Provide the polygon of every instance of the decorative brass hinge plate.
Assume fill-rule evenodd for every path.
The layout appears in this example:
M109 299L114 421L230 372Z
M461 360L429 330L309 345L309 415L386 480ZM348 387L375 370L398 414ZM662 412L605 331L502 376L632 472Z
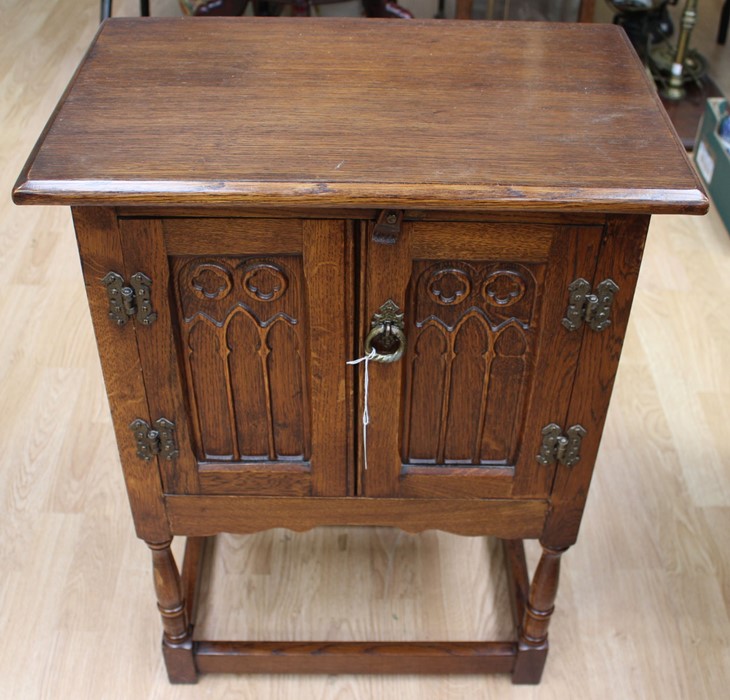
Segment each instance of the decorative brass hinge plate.
M142 460L149 461L157 455L168 460L174 459L179 454L175 436L175 423L163 417L154 422L153 427L142 419L136 419L129 425L134 433L137 445L137 454Z
M569 467L574 466L580 459L580 450L581 442L587 431L580 425L574 425L568 428L563 436L561 427L553 422L543 428L540 451L536 458L539 463L545 465L553 464L557 462Z
M591 287L589 282L582 278L578 278L570 284L568 288L570 295L565 317L561 320L563 324L570 332L579 329L584 322L594 331L602 331L611 324L610 313L613 298L619 288L613 280L607 279L598 284L595 293L591 293Z
M138 322L144 325L151 325L157 318L157 313L153 311L150 299L150 288L152 281L145 274L138 272L131 276L130 285L125 285L123 277L115 272L111 271L101 280L107 290L109 301L109 317L121 326L125 325L129 319L134 316Z
M401 227L403 216L403 210L382 210L379 215L373 229L373 233L372 238L373 242L388 245L395 245L401 232Z

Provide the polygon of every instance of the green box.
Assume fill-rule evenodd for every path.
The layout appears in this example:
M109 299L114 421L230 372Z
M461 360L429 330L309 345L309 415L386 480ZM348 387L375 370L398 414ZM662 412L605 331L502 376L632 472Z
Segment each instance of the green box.
M700 123L693 153L694 160L700 175L727 230L730 231L730 146L724 144L718 133L718 126L721 119L727 112L727 100L723 98L709 98L706 103L704 115Z

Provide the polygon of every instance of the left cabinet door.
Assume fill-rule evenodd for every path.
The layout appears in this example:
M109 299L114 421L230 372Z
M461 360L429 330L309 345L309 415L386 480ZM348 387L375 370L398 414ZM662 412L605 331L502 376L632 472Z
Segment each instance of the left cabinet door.
M351 316L345 286L346 250L350 243L344 222L336 220L213 218L120 219L120 231L126 274L141 272L151 280L149 297L156 320L148 325L137 324L136 333L151 423L164 418L173 423L178 455L171 459L158 455L164 491L171 494L329 496L346 495L351 491L346 429L346 356L345 319Z

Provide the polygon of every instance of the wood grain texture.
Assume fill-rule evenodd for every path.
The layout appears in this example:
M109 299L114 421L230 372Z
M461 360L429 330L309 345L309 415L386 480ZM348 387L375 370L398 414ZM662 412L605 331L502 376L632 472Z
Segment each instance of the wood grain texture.
M3 225L0 254L6 281L0 303L5 331L0 339L3 414L0 495L3 505L0 586L4 612L0 624L4 638L13 641L0 647L0 696L14 698L37 697L199 698L202 691L212 698L376 697L405 699L482 697L521 698L534 694L502 677L208 676L200 688L170 688L159 655L159 623L150 594L149 555L129 526L129 515L67 210L18 208L0 200ZM565 562L558 601L561 611L574 607L580 615L555 615L550 640L561 651L552 656L538 696L548 698L661 697L665 699L724 697L729 680L730 570L727 542L730 484L724 457L728 452L728 295L730 240L715 212L703 220L668 217L654 219L580 540ZM346 629L353 611L348 598L333 612L332 600L349 586L338 538L349 537L343 551L358 562L364 543L375 543L373 581L385 605L362 618L356 638L405 629L416 638L475 634L468 625L479 605L490 605L489 551L476 540L429 532L417 536L386 530L327 528L313 531L303 550L321 544L318 554L296 570L265 568L282 535L277 530L257 535L255 565L243 578L241 589L258 589L287 604L265 620L247 610L254 638L276 626L282 636L307 630L295 612L321 612L320 639L332 629ZM0 148L9 165L0 175L6 192L98 24L98 2L62 0L41 4L8 0L3 11L10 30L0 44L2 129ZM715 77L730 93L728 50L715 44L719 3L711 0L701 8L693 42L711 62ZM138 14L138 2L115 0L115 13ZM413 574L412 547L434 568ZM152 10L175 13L178 3L158 0ZM224 555L224 567L240 564L240 550ZM222 609L211 614L223 625L231 612ZM444 585L446 572L459 571L455 585ZM710 279L716 292L697 300ZM312 592L328 603L314 608Z
M163 629L162 648L170 681L174 683L195 683L197 676L197 670L194 663L192 639L192 626L187 614L188 607L184 598L184 591L180 574L168 541L163 543L147 543L152 553L154 587L157 599L157 607L161 616Z
M250 533L274 527L284 527L297 531L304 531L320 525L368 525L375 522L381 525L397 527L409 532L419 532L434 528L457 534L470 535L488 534L507 539L537 537L542 530L547 512L547 503L537 500L510 501L506 499L466 500L443 498L436 499L386 498L290 498L231 496L169 496L164 499L172 528L175 535L206 536L219 532Z
M548 649L548 629L554 609L554 605L558 590L561 556L565 549L544 548L529 587L529 594L524 606L523 622L520 626L519 641L513 679L517 684L538 684L541 679Z
M131 220L120 221L120 240L125 262L125 280L140 271L152 280L150 299L158 320L147 326L136 321L131 322L134 328L149 410L149 424L164 418L175 424L175 435L178 446L190 444L190 419L182 389L182 370L177 361L178 353L175 341L175 321L170 302L170 276L161 223L151 220ZM165 492L197 493L199 489L195 460L190 451L182 450L175 459L158 458Z
M442 212L441 221L421 221L422 217L418 217L418 236L411 242L411 254L415 259L438 260L454 256L444 244L445 236L454 241L458 241L459 256L464 258L485 259L508 259L521 262L543 262L547 260L555 229L551 226L509 222L509 218L495 222L474 222L452 223L458 215L452 215ZM447 233L444 228L444 221L450 221Z
M312 493L311 465L307 462L290 465L279 463L238 462L228 465L219 463L207 464L199 464L200 493L211 495L233 493L252 495L306 496Z
M443 210L405 209L404 214L404 221L441 221L445 219L461 222L492 220L502 222L511 221L519 224L532 223L570 223L601 224L606 217L602 214L592 214L588 212L562 213L558 211L527 211L486 213L482 211L458 210ZM333 207L268 207L223 206L205 210L205 219L224 218L240 218L293 219L307 217L322 219L333 218L337 219L350 218L360 220L376 220L379 211L373 208ZM177 206L173 208L161 206L138 205L114 207L121 218L140 216L165 219L199 217L201 213L198 207Z
M178 458L162 462L167 493L279 495L346 495L348 471L345 425L345 321L351 314L345 307L345 223L334 220L159 219L121 218L122 240L129 269L142 270L152 278L152 300L159 317L152 325L138 329L138 342L153 414L167 417L177 424Z
M405 465L441 465L455 467L505 467L514 465L523 420L525 397L534 360L538 297L542 295L544 268L518 263L519 253L486 254L476 261L464 259L458 234L454 235L449 225L442 225L441 249L445 253L458 253L452 260L413 260L407 317L409 346L405 359L402 458Z
M364 476L366 495L497 497L546 498L553 482L554 468L536 463L542 428L550 422L563 423L584 331L568 332L561 323L567 307L569 284L578 277L593 275L602 228L595 226L536 226L490 223L406 222L393 246L379 243L369 234L363 274L366 279L366 325L382 303L391 298L404 311L408 348L399 363L370 366L369 424L367 432L368 468ZM509 244L513 233L516 241L513 250Z
M281 212L270 213L271 218L264 220L241 219L242 212L237 212L237 218L230 218L232 212L223 212L223 217L200 218L200 210L187 213L197 213L198 218L185 218L186 212L167 209L163 211L157 211L157 218L161 218L165 237L165 243L168 254L183 256L206 255L211 253L210 245L211 239L215 239L217 245L229 255L260 254L263 250L269 255L293 254L302 251L302 222L296 219L280 219ZM129 211L128 214L136 217L145 216L144 212Z
M181 572L181 578L182 594L185 601L187 620L195 620L197 616L201 574L206 560L206 555L210 542L208 538L198 538L193 537L185 539L185 547Z
M554 237L551 253L552 264L547 266L540 321L542 331L533 376L540 379L532 384L523 431L524 438L520 458L525 468L516 471L513 496L551 491L555 469L554 465L542 465L537 462L543 428L550 423L563 424L566 407L570 398L585 326L569 333L562 323L569 297L568 287L577 277L591 276L595 268L595 259L600 246L601 229L595 228L566 227Z
M301 244L299 254L285 256L273 255L231 256L219 237L209 236L207 255L175 257L171 262L182 358L185 366L193 419L196 429L196 454L199 461L230 462L280 461L304 462L310 459L309 416L310 392L306 376L307 319ZM268 250L265 242L258 241L258 251Z
M234 672L239 673L293 673L304 674L351 673L404 674L425 673L429 675L446 674L496 673L511 673L514 663L516 645L494 642L477 643L465 642L382 643L352 642L252 642L248 643L216 642L199 642L195 648L196 665L204 673Z
M174 644L185 642L191 635L191 630L187 614L180 575L173 555L170 548L171 540L163 543L148 543L152 555L153 565L153 580L158 603L158 608L162 617L165 640Z
M170 538L163 509L161 474L156 458L148 462L140 460L130 423L139 418L148 420L150 408L146 399L140 359L138 353L134 321L120 327L109 316L109 299L102 280L109 271L115 271L124 276L126 268L119 236L118 223L112 211L107 209L74 210L74 221L86 288L98 345L104 355L102 363L109 402L112 412L119 451L124 465L125 482L138 534L151 541Z
M564 422L565 426L582 425L587 433L581 444L581 460L573 468L561 464L556 468L551 500L553 507L541 542L547 546L566 547L575 542L587 496L625 334L644 247L644 239L649 222L647 218L633 218L611 217L606 228L596 266L593 286L609 277L620 287L611 309L611 324L604 332L585 331L580 352L580 358L569 409Z
M17 202L81 204L151 204L393 206L432 208L571 209L593 211L702 213L708 207L702 189L628 42L619 28L596 25L574 25L356 20L186 18L174 21L155 19L107 21L79 73L73 88L20 177L14 195ZM407 71L392 70L405 54L409 57ZM188 118L196 115L195 137L190 137ZM286 49L271 54L272 44Z
M347 337L352 329L348 322L352 317L352 310L345 307L347 296L345 289L345 225L343 221L304 221L304 237L303 256L309 317L308 348L310 355L309 377L312 394L311 410L313 463L312 494L318 496L346 495L349 473L354 467L347 460L346 414L347 415L345 382Z
M391 363L371 363L369 370L369 381L373 389L372 394L368 396L370 421L364 437L360 426L360 445L367 439L368 464L362 455L360 462L361 473L360 477L364 495L390 497L400 493L399 479L401 467L399 430L402 414L400 404L402 393L403 370L402 361ZM414 224L403 224L395 242L391 245L376 242L373 222L363 226L364 254L361 262L368 261L361 277L364 281L363 294L364 301L358 357L365 356L364 341L371 328L372 319L384 303L391 300L402 312L407 309L407 292L411 274L411 259L410 250ZM358 373L361 386L359 416L364 410L364 370Z
M510 600L515 627L519 633L523 622L525 607L529 594L529 578L524 543L520 540L502 540L505 560L509 582Z

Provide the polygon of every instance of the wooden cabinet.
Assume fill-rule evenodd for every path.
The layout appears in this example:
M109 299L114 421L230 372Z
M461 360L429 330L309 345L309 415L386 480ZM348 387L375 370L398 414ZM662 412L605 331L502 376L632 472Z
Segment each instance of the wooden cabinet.
M156 319L136 332L151 424L162 418L175 423L176 457L159 460L163 489L168 494L494 498L547 498L555 470L537 461L544 425L564 422L585 327L569 332L564 326L571 282L582 275L591 281L603 233L602 226L484 221L405 220L387 241L378 236L375 221L214 217L120 219L124 279L141 272L150 280L150 300ZM359 353L382 305L394 304L403 320L404 350L401 360L371 366L367 465L362 434L349 453L347 428L365 408L359 379L346 396L346 360ZM360 292L363 308L354 308Z
M704 213L708 202L630 46L615 27L427 22L297 21L258 19L229 21L113 20L105 24L15 187L16 202L70 204L136 532L151 547L165 658L171 680L192 683L200 672L511 673L515 683L540 681L562 553L576 541L616 371L651 213ZM294 643L199 640L194 636L193 604L206 538L222 532L247 533L274 527L304 530L321 525L392 526L415 532L431 529L504 539L516 633L507 641ZM530 582L521 539L539 538L544 552ZM171 538L189 538L181 576L170 550Z

